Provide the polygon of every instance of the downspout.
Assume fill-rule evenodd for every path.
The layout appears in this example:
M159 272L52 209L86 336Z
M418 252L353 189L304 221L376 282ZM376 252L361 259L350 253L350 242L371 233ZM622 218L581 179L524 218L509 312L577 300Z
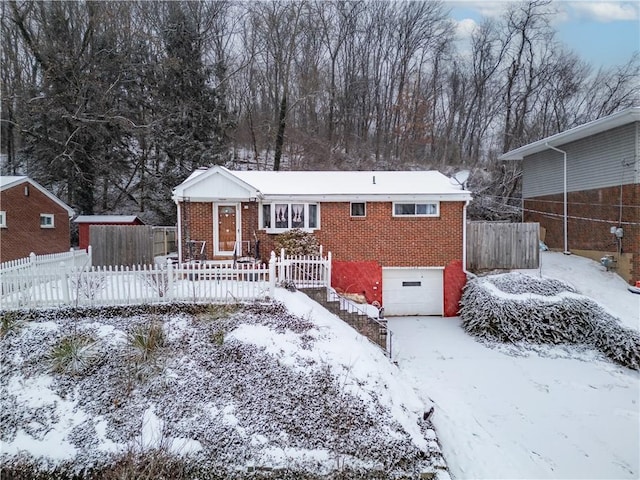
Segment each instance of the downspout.
M567 210L567 155L566 151L561 150L553 146L548 143L544 143L547 147L553 150L563 154L563 219L564 248L563 254L570 255L571 253L568 249L568 240L567 217L568 219Z
M467 200L463 207L463 241L462 268L464 273L468 276L471 275L476 276L467 270L467 208L470 203L470 200Z

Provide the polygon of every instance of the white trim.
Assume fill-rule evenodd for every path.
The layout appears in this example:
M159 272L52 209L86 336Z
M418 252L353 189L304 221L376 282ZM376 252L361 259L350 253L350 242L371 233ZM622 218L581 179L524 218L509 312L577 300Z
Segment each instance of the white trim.
M183 257L182 256L182 211L182 207L184 204L184 202L180 202L176 199L175 201L177 208L177 236L178 256L179 262L182 262Z
M240 201L244 200L248 201L252 198L260 198L261 194L257 189L235 175L230 171L224 167L220 166L214 166L200 174L192 176L173 189L172 196L172 200L183 200L188 197L192 202L209 202L219 200L213 197L195 197L186 195L186 190L200 182L216 174L220 175L231 182L247 190L248 198L234 198L229 200L236 200Z
M0 211L0 228L5 228L7 227L6 218L6 211Z
M41 213L40 216L40 228L47 229L51 229L55 228L55 216L54 214L46 213ZM46 223L43 226L43 219L45 219L50 220L50 224Z
M440 217L440 202L393 202L392 207L392 216L398 218L435 218ZM416 213L412 214L396 214L395 210L395 206L399 204L413 204L417 206L418 204L426 205L430 204L435 205L436 209L436 214L420 214Z
M344 194L302 195L298 196L294 195L265 195L262 199L263 203L284 202L305 202L310 203L333 202L392 202L396 201L401 203L406 202L425 203L439 201L464 201L472 199L471 192L461 192L454 194L426 194L422 195L412 194Z
M350 217L353 218L366 218L367 214L367 202L350 202ZM363 204L364 206L364 214L362 215L353 215L353 210L352 208L354 204Z
M444 270L446 266L420 266L400 267L396 267L390 266L384 267L383 265L382 270L422 270L426 269L439 270Z
M242 241L241 233L242 229L241 212L241 203L229 202L221 202L219 203L214 203L212 207L213 211L213 222L214 256L228 256L233 255L234 251L221 251L219 248L219 235L218 212L219 207L235 207L236 212L235 219L236 225L235 244Z
M308 233L312 233L315 231L320 230L321 220L320 203L316 202L290 201L270 202L264 201L259 203L258 221L259 229L269 234L273 234L284 233L295 228ZM276 212L273 206L276 204L286 204L288 207L288 224L291 225L291 205L298 204L304 205L305 227L287 227L285 228L275 227L275 218ZM263 205L271 205L270 213L271 217L270 226L269 228L264 228ZM316 227L308 227L310 218L309 211L310 205L315 205L317 210L316 221Z

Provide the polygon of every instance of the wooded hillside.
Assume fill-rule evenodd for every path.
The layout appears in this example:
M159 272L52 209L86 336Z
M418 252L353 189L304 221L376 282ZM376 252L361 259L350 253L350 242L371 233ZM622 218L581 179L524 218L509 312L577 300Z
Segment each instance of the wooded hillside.
M475 217L500 218L511 214L506 205L519 195L519 165L495 161L500 153L637 103L640 60L636 54L625 66L596 70L559 42L550 23L555 6L547 0L507 3L503 17L484 23L472 33L471 42L460 40L442 2L334 1L304 0L256 2L217 1L201 2L60 2L10 1L0 4L2 37L1 94L3 174L29 174L81 213L140 212L147 221L172 224L176 218L170 190L200 165L225 164L235 168L288 169L438 169L446 173L465 167L473 170L470 185L479 198L471 211Z

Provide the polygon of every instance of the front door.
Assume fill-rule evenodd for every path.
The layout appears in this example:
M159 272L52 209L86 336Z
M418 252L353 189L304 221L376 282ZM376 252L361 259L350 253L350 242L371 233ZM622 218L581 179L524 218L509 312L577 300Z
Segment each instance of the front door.
M217 205L217 231L216 254L232 254L237 240L237 222L236 205Z

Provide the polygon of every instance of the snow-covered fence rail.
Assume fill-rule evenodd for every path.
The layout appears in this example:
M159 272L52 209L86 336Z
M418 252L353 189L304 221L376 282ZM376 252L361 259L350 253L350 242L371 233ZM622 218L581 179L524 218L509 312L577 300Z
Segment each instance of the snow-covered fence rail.
M91 266L92 258L91 246L86 250L79 250L69 249L71 251L52 254L38 255L31 253L29 257L10 261L0 264L0 293L3 297L10 294L19 293L31 287L35 284L42 278L49 278L51 269L57 269L85 268Z
M277 261L278 282L291 282L298 288L310 288L329 287L331 283L331 263L332 261L331 252L328 252L327 256L323 257L321 248L319 256L287 256L282 248L280 256Z
M154 265L80 268L45 268L20 270L14 276L15 289L2 296L2 309L44 307L71 305L115 305L179 301L212 302L263 300L274 297L275 277L275 255L269 264L236 265L230 264L209 264L203 263Z
M467 268L472 271L477 271L497 269L533 269L539 267L539 223L472 222L468 222L466 243L467 249Z
M33 266L43 266L53 264L59 265L62 263L64 267L71 266L82 266L91 263L91 247L87 250L79 250L71 249L65 252L50 254L38 255L31 253L29 257L19 259L0 263L0 274L11 271L29 268Z

